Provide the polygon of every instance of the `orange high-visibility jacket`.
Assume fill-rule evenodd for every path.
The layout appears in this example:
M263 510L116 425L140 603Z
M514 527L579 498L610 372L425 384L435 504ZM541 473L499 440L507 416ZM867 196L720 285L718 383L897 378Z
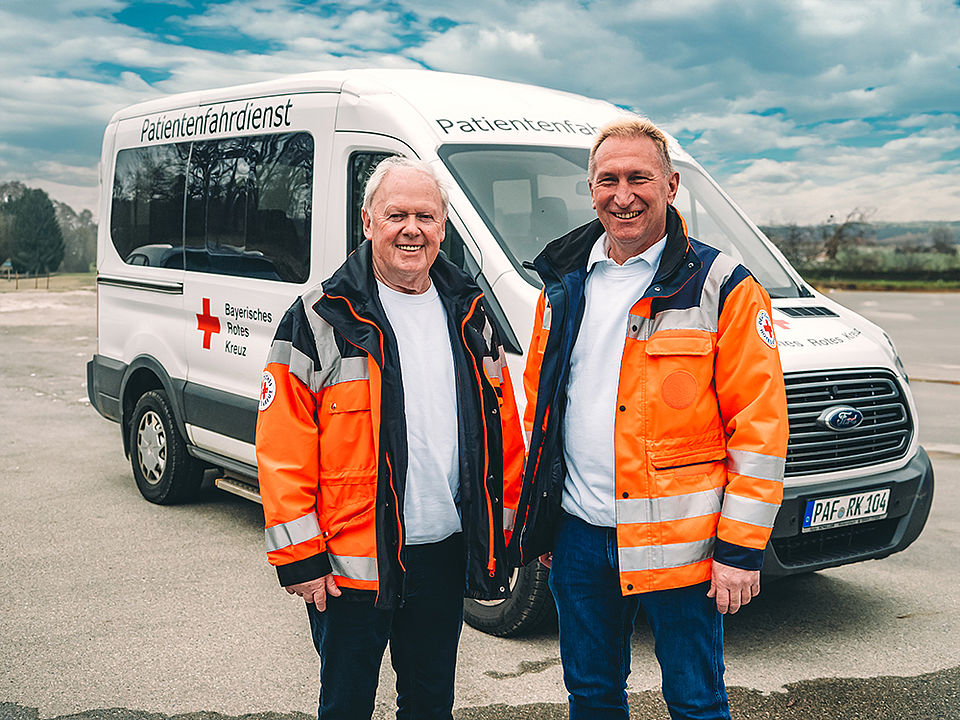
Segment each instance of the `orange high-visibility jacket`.
M392 607L401 599L404 558L403 506L407 457L403 391L396 340L381 306L370 264L371 244L366 241L324 285L298 299L280 322L264 372L256 435L259 482L266 524L267 557L285 586L322 577L331 572L340 588L376 592L377 607ZM520 422L503 350L478 288L471 279L441 255L429 271L446 310L453 351L458 403L460 475L459 507L467 552L466 596L487 599L507 597L511 567L505 562L505 520L509 529L518 499L524 451Z
M784 381L772 326L769 296L742 265L711 247L688 238L682 217L670 206L667 221L667 242L655 278L624 319L624 340L615 418L615 498L621 591L628 594L686 586L710 579L712 560L744 569L759 569L781 500L788 434ZM525 424L531 440L512 548L524 565L551 548L566 474L563 455L563 419L570 358L582 315L587 256L604 229L598 219L549 244L534 262L544 282L523 380L527 398Z

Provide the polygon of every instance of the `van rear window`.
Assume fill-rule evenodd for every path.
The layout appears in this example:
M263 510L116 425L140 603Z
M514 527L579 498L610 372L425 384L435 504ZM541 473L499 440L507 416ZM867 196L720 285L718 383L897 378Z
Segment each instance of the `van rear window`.
M183 226L183 214L186 168L190 150L189 142L124 150L118 153L114 178L110 227L112 241L120 256L129 264L182 268Z
M307 132L220 139L122 150L118 153L113 192L111 236L119 255L128 263L300 283L309 276L314 142Z

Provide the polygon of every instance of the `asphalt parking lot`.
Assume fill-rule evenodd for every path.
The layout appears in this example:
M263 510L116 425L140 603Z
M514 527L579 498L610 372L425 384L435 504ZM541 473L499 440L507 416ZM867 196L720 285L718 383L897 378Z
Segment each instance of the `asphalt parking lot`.
M101 418L86 402L84 365L95 350L95 295L83 289L69 292L20 291L0 294L0 586L0 718L95 720L212 720L222 718L305 718L314 713L318 666L300 601L283 593L263 558L261 508L210 487L196 504L161 508L141 499L122 451L118 426ZM736 718L960 718L960 520L960 425L959 294L836 293L833 297L885 327L899 345L919 408L921 441L931 452L937 478L935 502L925 531L909 550L887 558L766 584L759 599L727 621L727 679ZM465 627L460 650L456 712L458 720L567 717L555 633L521 639L497 639ZM629 691L633 718L667 718L648 631L636 634ZM376 719L392 717L392 673L384 662Z

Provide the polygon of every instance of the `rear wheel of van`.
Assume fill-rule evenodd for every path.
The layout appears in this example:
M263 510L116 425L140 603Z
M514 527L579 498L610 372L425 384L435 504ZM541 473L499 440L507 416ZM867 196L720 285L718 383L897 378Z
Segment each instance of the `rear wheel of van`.
M466 622L474 628L495 636L510 637L527 634L543 629L556 622L556 612L553 598L548 586L549 569L538 561L514 571L511 581L511 598L499 601L482 601L465 599L464 614Z
M193 498L200 489L204 468L201 463L189 455L185 442L177 428L172 408L165 392L160 390L146 392L140 397L135 407L130 427L130 454L133 473L140 492L148 501L162 505L177 504Z

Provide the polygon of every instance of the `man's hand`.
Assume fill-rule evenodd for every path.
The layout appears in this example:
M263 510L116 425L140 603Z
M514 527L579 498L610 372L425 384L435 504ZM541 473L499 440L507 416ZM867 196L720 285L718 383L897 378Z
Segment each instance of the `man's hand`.
M734 614L760 592L760 572L740 569L712 561L711 585L706 597L716 598L717 611L723 614Z
M337 585L332 573L317 579L284 587L289 594L296 594L303 598L305 602L315 604L318 612L325 612L327 595L338 597L342 594Z
M552 552L548 552L539 556L539 562L546 567L549 568L551 567L552 559Z

